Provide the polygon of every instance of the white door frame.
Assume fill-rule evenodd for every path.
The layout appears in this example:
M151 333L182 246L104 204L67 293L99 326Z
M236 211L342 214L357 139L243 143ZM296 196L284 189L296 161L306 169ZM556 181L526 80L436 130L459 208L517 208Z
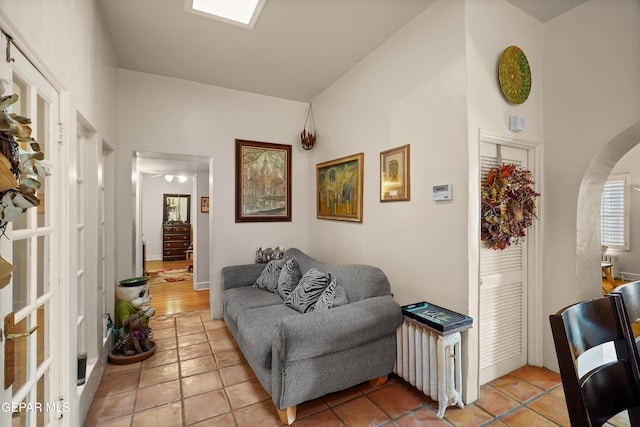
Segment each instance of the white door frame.
M56 405L60 410L47 414L48 425L67 425L70 417L65 415L70 411L69 401L68 368L63 361L68 359L69 350L66 346L53 344L67 341L63 339L67 324L67 318L56 314L66 312L62 307L65 303L65 277L64 225L64 177L63 173L65 160L64 147L60 145L60 124L63 120L62 115L64 98L54 80L44 72L32 58L24 44L14 39L10 57L19 58L14 62L8 62L3 58L1 78L5 90L10 93L11 87L4 86L11 82L14 68L22 70L21 77L27 79L27 85L34 87L41 97L48 100L53 107L48 118L45 140L38 142L47 143L45 155L54 165L53 176L48 178L48 198L44 200L49 222L37 225L35 229L16 230L14 235L31 239L43 235L54 237L49 242L47 257L49 261L47 273L49 288L36 301L37 294L33 294L28 305L19 312L30 313L42 304L48 304L48 322L40 327L34 336L25 339L32 340L40 333L46 333L50 344L45 344L51 358L47 358L38 369L40 375L45 373L46 368L49 372L48 382L50 386L46 388L43 405ZM12 386L4 390L4 363L0 364L0 374L3 386L0 390L0 400L7 405L22 399L22 394L29 394L35 391L36 384L32 388L24 387L18 391ZM13 310L11 284L1 291L0 319L4 319L5 315ZM7 412L4 407L0 414L0 425L11 425L11 410ZM27 406L19 412L32 412L30 426L35 426L37 412L40 408ZM6 29L11 27L7 20L0 13L0 28ZM12 253L11 244L2 241L3 252ZM31 355L27 362L30 369L35 368L35 355ZM7 341L3 339L0 345L1 358L4 362L4 348ZM34 208L26 212L34 222L36 217ZM8 37L1 33L2 47L3 52ZM29 94L31 104L37 101L35 94ZM43 118L34 116L26 111L22 113L41 121ZM39 138L33 125L34 131L33 138ZM36 262L35 255L30 255L32 262ZM46 406L39 411L55 408ZM7 233L12 233L10 224ZM49 254L54 254L54 258L49 258Z
M528 365L543 366L543 352L542 348L544 328L547 322L543 312L542 261L542 217L544 197L538 199L537 212L538 218L527 231L528 249L528 319ZM528 167L532 172L539 193L543 194L544 185L542 177L542 146L536 142L525 141L497 133L480 129L479 143L485 142L499 144L511 147L523 149L528 151Z
M470 315L477 317L479 312L480 266L480 225L481 216L479 198L481 184L479 169L480 162L479 147L482 142L498 144L528 150L528 160L538 191L544 196L544 185L542 175L543 165L542 160L543 148L539 142L526 141L484 129L478 129L478 137L472 142L469 157L469 247L468 251L469 261L469 297ZM545 198L541 197L538 202L538 220L528 229L527 238L529 243L528 258L528 297L527 304L528 320L527 343L528 350L527 357L529 365L543 366L543 334L546 323L543 311L542 263L543 207ZM467 341L468 357L466 365L468 375L463 397L465 401L473 401L479 397L479 329L475 327L468 331Z

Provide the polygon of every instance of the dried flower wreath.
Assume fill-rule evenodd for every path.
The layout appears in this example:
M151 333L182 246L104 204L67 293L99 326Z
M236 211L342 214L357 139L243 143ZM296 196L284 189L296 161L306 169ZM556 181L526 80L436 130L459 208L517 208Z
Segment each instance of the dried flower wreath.
M17 94L0 97L0 237L4 234L8 222L17 220L21 214L29 208L37 206L41 203L36 194L45 178L49 173L44 156L40 149L39 145L31 136L31 119L7 112L8 107L18 100Z
M525 229L532 224L537 215L536 198L540 196L533 188L534 183L531 171L524 169L520 169L516 164L505 164L491 169L481 187L481 210L482 214L481 227L481 240L488 246L495 250L502 250L513 244L517 244L526 236Z

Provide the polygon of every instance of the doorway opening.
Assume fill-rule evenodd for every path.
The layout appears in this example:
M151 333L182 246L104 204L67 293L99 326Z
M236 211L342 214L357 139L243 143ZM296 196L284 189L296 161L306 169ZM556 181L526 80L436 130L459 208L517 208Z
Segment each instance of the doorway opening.
M576 276L577 280L576 289L576 300L584 300L600 296L602 287L601 251L600 232L600 214L594 215L593 212L600 212L603 188L609 176L616 165L627 153L640 143L640 121L615 137L593 158L583 178L579 192L577 210L576 251Z
M480 279L478 327L480 340L479 359L480 385L490 381L527 364L532 359L530 342L537 336L530 326L536 313L530 307L537 297L536 262L538 256L537 247L536 228L534 224L527 232L527 239L520 243L499 251L480 246ZM532 147L494 138L490 140L481 136L480 157L480 172L483 180L491 167L509 163L531 170L535 176L539 175L536 154Z
M133 241L136 271L138 275L152 275L152 279L163 285L157 288L160 293L154 297L179 301L171 306L175 310L185 310L179 302L186 295L194 295L203 290L208 294L210 285L211 245L213 228L210 210L212 193L212 159L206 156L184 155L149 152L134 152L132 166L134 183L135 229ZM186 281L189 277L192 281L185 287ZM203 301L201 295L197 299Z

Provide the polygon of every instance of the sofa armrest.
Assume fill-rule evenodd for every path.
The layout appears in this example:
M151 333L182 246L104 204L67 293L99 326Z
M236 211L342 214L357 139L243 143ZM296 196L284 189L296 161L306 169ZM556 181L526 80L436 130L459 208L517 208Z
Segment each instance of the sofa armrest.
M402 314L400 306L395 302L391 295L369 298L330 309L326 311L312 312L302 315L283 317L276 322L273 334L273 355L279 355L282 361L288 361L301 360L350 348L363 343L369 342L390 334L395 334L396 330L402 323Z
M221 277L222 291L237 287L253 285L267 264L257 264L249 264L224 267L221 271Z

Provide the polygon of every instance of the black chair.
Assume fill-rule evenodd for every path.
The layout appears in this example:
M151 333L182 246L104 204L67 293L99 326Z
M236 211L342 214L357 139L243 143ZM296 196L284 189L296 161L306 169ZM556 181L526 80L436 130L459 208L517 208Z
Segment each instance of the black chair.
M629 323L623 310L621 298L617 294L575 304L561 310L556 315L550 315L550 320L571 426L601 426L612 417L626 409L632 426L640 426L640 372L637 359L637 354ZM613 342L616 352L616 360L599 365L580 377L578 370L578 358L588 350L608 342Z
M618 295L621 297L624 309L626 313L628 321L632 324L632 329L635 333L634 334L637 347L640 342L640 334L636 331L640 331L640 280L635 282L632 282L619 286L613 291L612 290L611 295ZM638 326L634 326L633 323L639 324Z

